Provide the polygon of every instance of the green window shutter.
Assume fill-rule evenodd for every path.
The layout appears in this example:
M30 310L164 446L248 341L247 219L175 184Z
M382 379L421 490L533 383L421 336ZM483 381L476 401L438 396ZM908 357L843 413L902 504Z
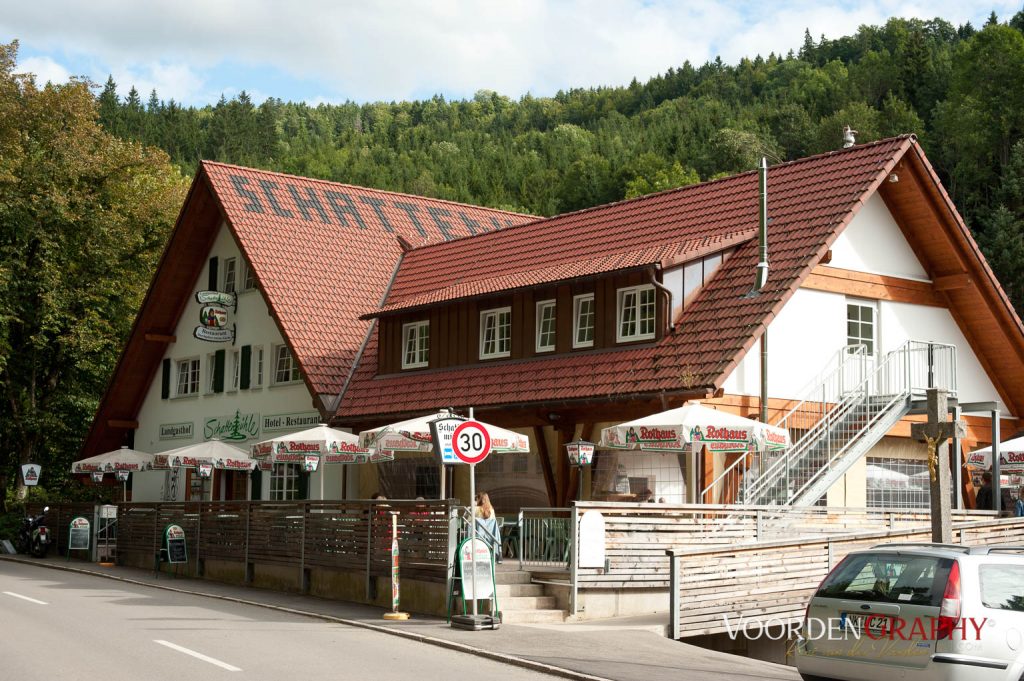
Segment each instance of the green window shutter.
M171 361L168 357L162 360L162 364L161 399L168 399L170 394L171 368Z
M218 290L218 257L213 257L209 259L208 278L208 290L213 291Z
M215 393L222 393L224 390L224 383L226 350L217 350L215 356L213 391Z
M249 389L250 385L251 345L244 345L241 349L240 359L239 382L240 389Z

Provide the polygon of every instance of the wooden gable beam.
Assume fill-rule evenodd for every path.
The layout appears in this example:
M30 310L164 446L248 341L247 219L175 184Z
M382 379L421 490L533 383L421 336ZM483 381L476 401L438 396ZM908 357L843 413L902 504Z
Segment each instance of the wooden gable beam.
M144 337L145 341L163 343L176 343L176 336L177 335L153 332L145 332Z
M933 288L937 291L945 291L961 289L972 285L973 282L970 274L965 272L950 274L933 277Z

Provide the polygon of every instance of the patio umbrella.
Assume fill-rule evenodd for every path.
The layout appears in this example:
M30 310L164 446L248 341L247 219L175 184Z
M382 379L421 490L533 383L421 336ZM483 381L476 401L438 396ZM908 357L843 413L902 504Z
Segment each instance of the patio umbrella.
M744 452L762 448L777 449L788 447L790 443L788 430L706 407L696 402L689 402L681 407L603 429L601 433L599 447L615 449L632 449L661 452L686 452L689 445L703 445L713 452Z
M380 450L412 452L433 452L433 444L431 429L431 423L440 419L463 419L447 409L442 411L360 432L359 441L361 446ZM528 437L512 431L487 424L482 424L487 430L490 440L490 453L526 453L530 451ZM441 498L444 498L443 478L442 474Z
M866 465L866 480L868 489L905 489L910 488L911 476L876 465ZM927 475L928 471L923 471Z
M1000 473L1005 474L1011 473L1016 474L1024 473L1024 437L1019 437L1000 443L999 447L1000 457ZM977 468L988 469L992 468L992 446L972 451L968 458L967 465Z
M433 443L431 433L431 422L439 419L457 417L447 410L360 432L359 442L362 447L393 451L420 452L433 452ZM512 431L487 424L483 424L486 428L491 440L491 453L526 453L530 452L528 437Z
M336 464L374 463L392 460L394 456L393 452L373 451L359 444L359 437L354 434L332 428L324 424L320 424L312 428L283 435L253 444L251 448L252 457L265 464L282 463L301 463L309 473L316 469L320 463ZM321 500L323 497L323 473L320 478L321 491Z
M97 474L101 476L105 473L123 471L130 473L154 469L155 456L151 454L135 450L123 445L121 448L90 457L73 463L71 469L72 474ZM126 496L126 479L122 480L123 488L123 496Z
M781 449L790 446L788 430L703 406L697 402L688 402L681 407L603 429L598 447L609 449L627 449L656 452L683 453L706 447L712 453L741 453L761 449ZM689 486L694 497L697 493L696 465L690 465Z
M216 438L206 441L188 445L160 453L155 456L155 468L176 468L180 467L200 469L201 466L209 466L213 469L240 471L250 471L256 466L257 461L249 456L244 450L226 443ZM247 484L247 497L250 490L251 478ZM211 502L213 494L213 489L211 484Z

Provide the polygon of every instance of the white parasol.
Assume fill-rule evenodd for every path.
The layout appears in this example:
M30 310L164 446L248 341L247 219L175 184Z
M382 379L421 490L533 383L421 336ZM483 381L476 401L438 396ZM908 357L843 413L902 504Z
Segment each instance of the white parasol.
M418 452L433 452L433 443L431 432L431 422L437 420L458 417L446 410L361 432L359 436L359 444L364 447L395 451ZM530 451L528 437L519 433L483 423L490 437L490 453L526 453Z
M911 476L879 466L870 464L866 466L866 481L868 489L882 490L903 489L907 489L911 487ZM924 475L928 475L928 471L924 471Z
M132 449L127 446L122 446L121 448L81 460L73 463L70 471L74 474L93 474L98 482L102 475L109 472L117 473L121 471L122 491L123 497L126 502L126 492L127 474L153 469L156 461L154 455Z
M617 449L632 449L661 452L686 452L691 445L704 445L712 452L744 452L762 448L777 449L788 447L790 443L788 431L784 429L704 406L696 402L690 402L681 407L603 429L598 447Z
M271 439L256 443L251 446L252 457L262 464L286 463L301 464L307 472L314 472L320 463L337 464L377 463L394 460L394 452L367 448L360 445L358 436L323 424L319 424L312 428L279 436ZM324 496L324 474L320 474L320 498Z
M123 445L122 448L74 462L71 468L73 474L103 473L121 471L138 472L152 469L154 465L154 455L132 449Z
M1019 474L1024 473L1024 437L1019 437L1000 443L999 447L1000 459L1000 474ZM977 468L988 469L992 468L992 447L990 446L970 452L967 462L967 465Z
M212 439L207 441L184 446L155 455L155 468L197 467L201 464L207 464L219 470L251 471L258 463L243 450L217 439Z

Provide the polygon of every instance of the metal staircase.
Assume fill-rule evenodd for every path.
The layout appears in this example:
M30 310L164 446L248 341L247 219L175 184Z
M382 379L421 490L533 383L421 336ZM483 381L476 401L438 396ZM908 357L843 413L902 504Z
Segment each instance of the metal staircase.
M941 387L956 395L956 359L954 346L917 341L908 341L876 363L863 345L848 346L840 350L798 403L776 425L789 429L793 445L785 450L752 453L733 462L701 494L706 503L739 503L753 505L809 506L817 503L860 457L866 454L912 407L914 400L923 398L927 387Z

